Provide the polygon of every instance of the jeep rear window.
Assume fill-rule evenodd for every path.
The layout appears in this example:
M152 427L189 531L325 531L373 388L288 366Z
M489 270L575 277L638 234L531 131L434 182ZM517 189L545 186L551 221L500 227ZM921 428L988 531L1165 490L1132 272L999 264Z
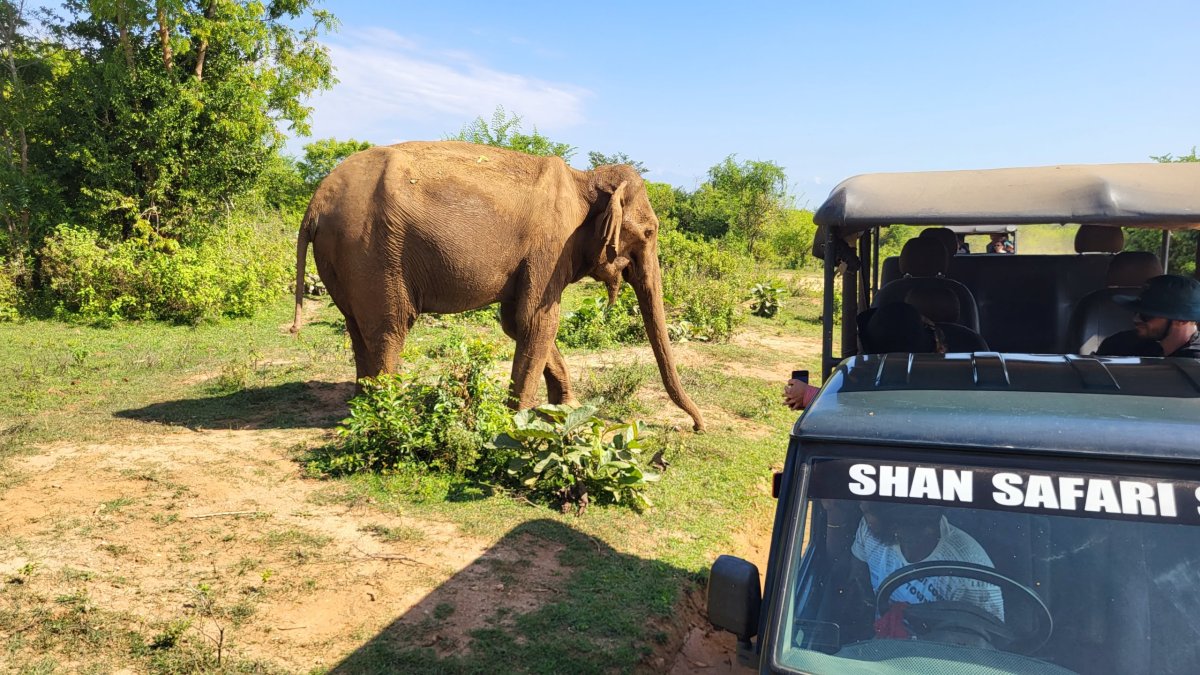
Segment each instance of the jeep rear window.
M777 616L773 663L784 670L818 673L972 673L997 672L1060 673L1193 673L1200 662L1200 477L1195 470L1169 471L1152 466L1141 476L1114 468L1075 461L1069 465L991 458L970 465L892 461L870 453L860 458L817 458L808 462L804 518L798 518L783 584L783 605Z

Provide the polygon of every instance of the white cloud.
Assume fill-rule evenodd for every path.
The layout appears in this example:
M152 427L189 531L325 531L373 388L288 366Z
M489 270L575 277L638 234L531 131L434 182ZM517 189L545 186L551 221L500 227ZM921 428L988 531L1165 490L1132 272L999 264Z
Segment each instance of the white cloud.
M584 122L583 102L592 93L582 87L548 81L488 67L470 53L425 50L418 43L383 28L354 32L328 45L339 83L332 89L308 101L315 108L312 119L313 137L356 138L382 144L409 139L437 139L456 132L466 123L481 115L488 120L498 104L522 117L525 131L531 131L535 123L540 131L558 132Z

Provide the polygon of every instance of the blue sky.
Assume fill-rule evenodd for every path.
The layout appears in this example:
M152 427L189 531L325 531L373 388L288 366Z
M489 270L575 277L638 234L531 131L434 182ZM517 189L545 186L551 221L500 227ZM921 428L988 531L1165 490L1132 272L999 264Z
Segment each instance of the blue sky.
M380 143L443 138L478 116L489 118L498 104L522 116L525 127L579 148L571 163L584 169L588 151L623 152L651 168L647 178L694 190L709 168L733 152L741 159L771 160L785 167L800 205L817 206L836 182L856 173L1098 162L1147 161L1150 155L1188 153L1200 138L1200 2L1068 2L1009 0L991 2L730 2L486 3L433 2L388 4L353 0L329 0L322 5L342 21L340 32L326 37L341 83L313 99L313 137L355 138Z

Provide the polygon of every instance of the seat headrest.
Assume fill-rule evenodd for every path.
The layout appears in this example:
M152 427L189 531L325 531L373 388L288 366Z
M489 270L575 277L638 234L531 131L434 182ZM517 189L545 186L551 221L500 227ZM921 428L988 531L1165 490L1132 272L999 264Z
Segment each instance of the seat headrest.
M1080 226L1076 234L1074 242L1075 252L1080 253L1098 252L1103 253L1120 253L1124 246L1124 232L1118 227L1101 226L1084 224Z
M940 323L960 323L961 309L958 295L948 287L937 285L925 285L921 287L915 287L906 294L904 302L914 307L924 316L932 321Z
M1162 265L1155 254L1142 251L1124 251L1113 257L1109 263L1105 282L1107 286L1124 287L1141 287L1149 279L1163 274Z
M931 238L941 242L943 246L947 249L948 255L952 256L958 253L958 237L951 229L944 227L931 227L920 231L919 238Z
M933 353L937 346L933 334L917 309L905 303L896 302L869 309L859 314L857 318L860 340L864 349L864 353L877 354L896 352L909 353Z
M943 244L935 239L917 237L906 242L902 250L899 261L900 272L904 275L918 277L934 277L943 275L947 272L949 265L949 253Z

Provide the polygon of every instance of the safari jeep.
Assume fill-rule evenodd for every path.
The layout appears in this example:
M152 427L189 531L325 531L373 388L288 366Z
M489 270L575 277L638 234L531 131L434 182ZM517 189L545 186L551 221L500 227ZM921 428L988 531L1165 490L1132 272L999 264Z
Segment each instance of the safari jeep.
M716 560L709 579L708 612L712 624L737 635L743 660L763 673L955 673L1200 673L1200 362L1193 359L1089 356L1098 332L1129 327L1129 314L1117 322L1089 315L1109 311L1092 296L1114 293L1105 277L1121 249L1121 227L1162 229L1160 257L1165 260L1172 230L1200 228L1200 164L1082 166L857 176L838 185L816 215L825 266L823 388L794 426L776 491L778 502L764 585L754 564L727 555ZM1080 225L1076 255L954 255L944 272L921 278L900 270L904 261L878 260L880 229L893 224L968 227L1044 224ZM962 287L959 324L979 334L989 351L860 354L857 313L887 298L912 299L902 288L916 284ZM835 326L835 292L841 292L842 312ZM1094 234L1104 245L1087 251Z

